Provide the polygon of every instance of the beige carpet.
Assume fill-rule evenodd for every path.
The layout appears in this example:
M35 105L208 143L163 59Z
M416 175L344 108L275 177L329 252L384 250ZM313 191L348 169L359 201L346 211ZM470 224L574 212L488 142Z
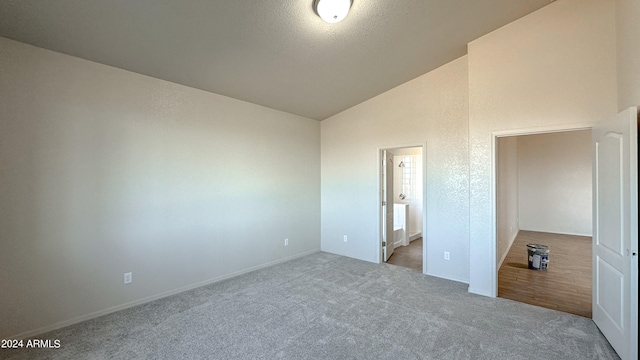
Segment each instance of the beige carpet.
M18 350L0 350L0 358L7 359L394 359L617 359L616 355L590 319L504 299L483 297L468 293L466 284L430 277L409 269L385 264L379 265L325 253L317 253L312 255L61 329L37 338L60 340L60 349Z

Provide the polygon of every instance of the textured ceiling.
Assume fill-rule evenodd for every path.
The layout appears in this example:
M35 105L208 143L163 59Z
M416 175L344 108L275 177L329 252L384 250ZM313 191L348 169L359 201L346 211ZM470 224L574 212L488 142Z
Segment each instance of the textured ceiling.
M545 0L354 0L350 14L339 24L326 24L312 11L313 0L199 0L177 1L139 0L0 0L0 36L116 67L319 120L324 119L421 75L465 54L467 43L550 3Z

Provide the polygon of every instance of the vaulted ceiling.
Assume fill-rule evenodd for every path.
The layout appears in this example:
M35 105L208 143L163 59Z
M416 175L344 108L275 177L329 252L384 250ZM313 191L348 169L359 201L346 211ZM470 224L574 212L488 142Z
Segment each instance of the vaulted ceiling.
M312 0L194 0L176 1L140 0L0 0L0 36L108 65L315 119L321 120L364 101L466 54L467 43L546 5L553 0L355 0L346 19L336 24L327 24L314 13Z

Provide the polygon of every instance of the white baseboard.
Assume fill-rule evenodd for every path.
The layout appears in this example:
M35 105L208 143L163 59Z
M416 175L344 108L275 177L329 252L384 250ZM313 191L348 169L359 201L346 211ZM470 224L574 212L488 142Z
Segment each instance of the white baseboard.
M235 277L258 270L319 252L321 251L319 248L309 251L288 257L263 264L232 273L207 280L155 295L109 308L84 315L28 331L11 336L5 337L8 339L26 339L32 337L75 324L122 310L180 293Z
M454 277L451 277L439 275L427 272L425 275L431 276L447 280L458 282L466 284L469 284L469 281Z
M469 286L468 291L470 293L482 296L495 298L497 296L490 293L486 293L488 292L478 290Z
M591 234L574 233L570 232L566 232L549 230L537 230L525 229L521 229L519 230L526 231L538 232L556 234L567 235L576 236L593 237L593 235Z

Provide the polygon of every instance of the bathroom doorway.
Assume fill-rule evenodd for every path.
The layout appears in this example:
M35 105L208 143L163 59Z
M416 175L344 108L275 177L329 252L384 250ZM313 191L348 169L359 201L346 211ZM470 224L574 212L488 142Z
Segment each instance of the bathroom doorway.
M424 213L425 203L425 162L424 145L380 149L380 193L382 206L380 215L381 223L380 237L381 249L381 262L414 269L424 273L426 268L426 250L424 236L426 225Z

